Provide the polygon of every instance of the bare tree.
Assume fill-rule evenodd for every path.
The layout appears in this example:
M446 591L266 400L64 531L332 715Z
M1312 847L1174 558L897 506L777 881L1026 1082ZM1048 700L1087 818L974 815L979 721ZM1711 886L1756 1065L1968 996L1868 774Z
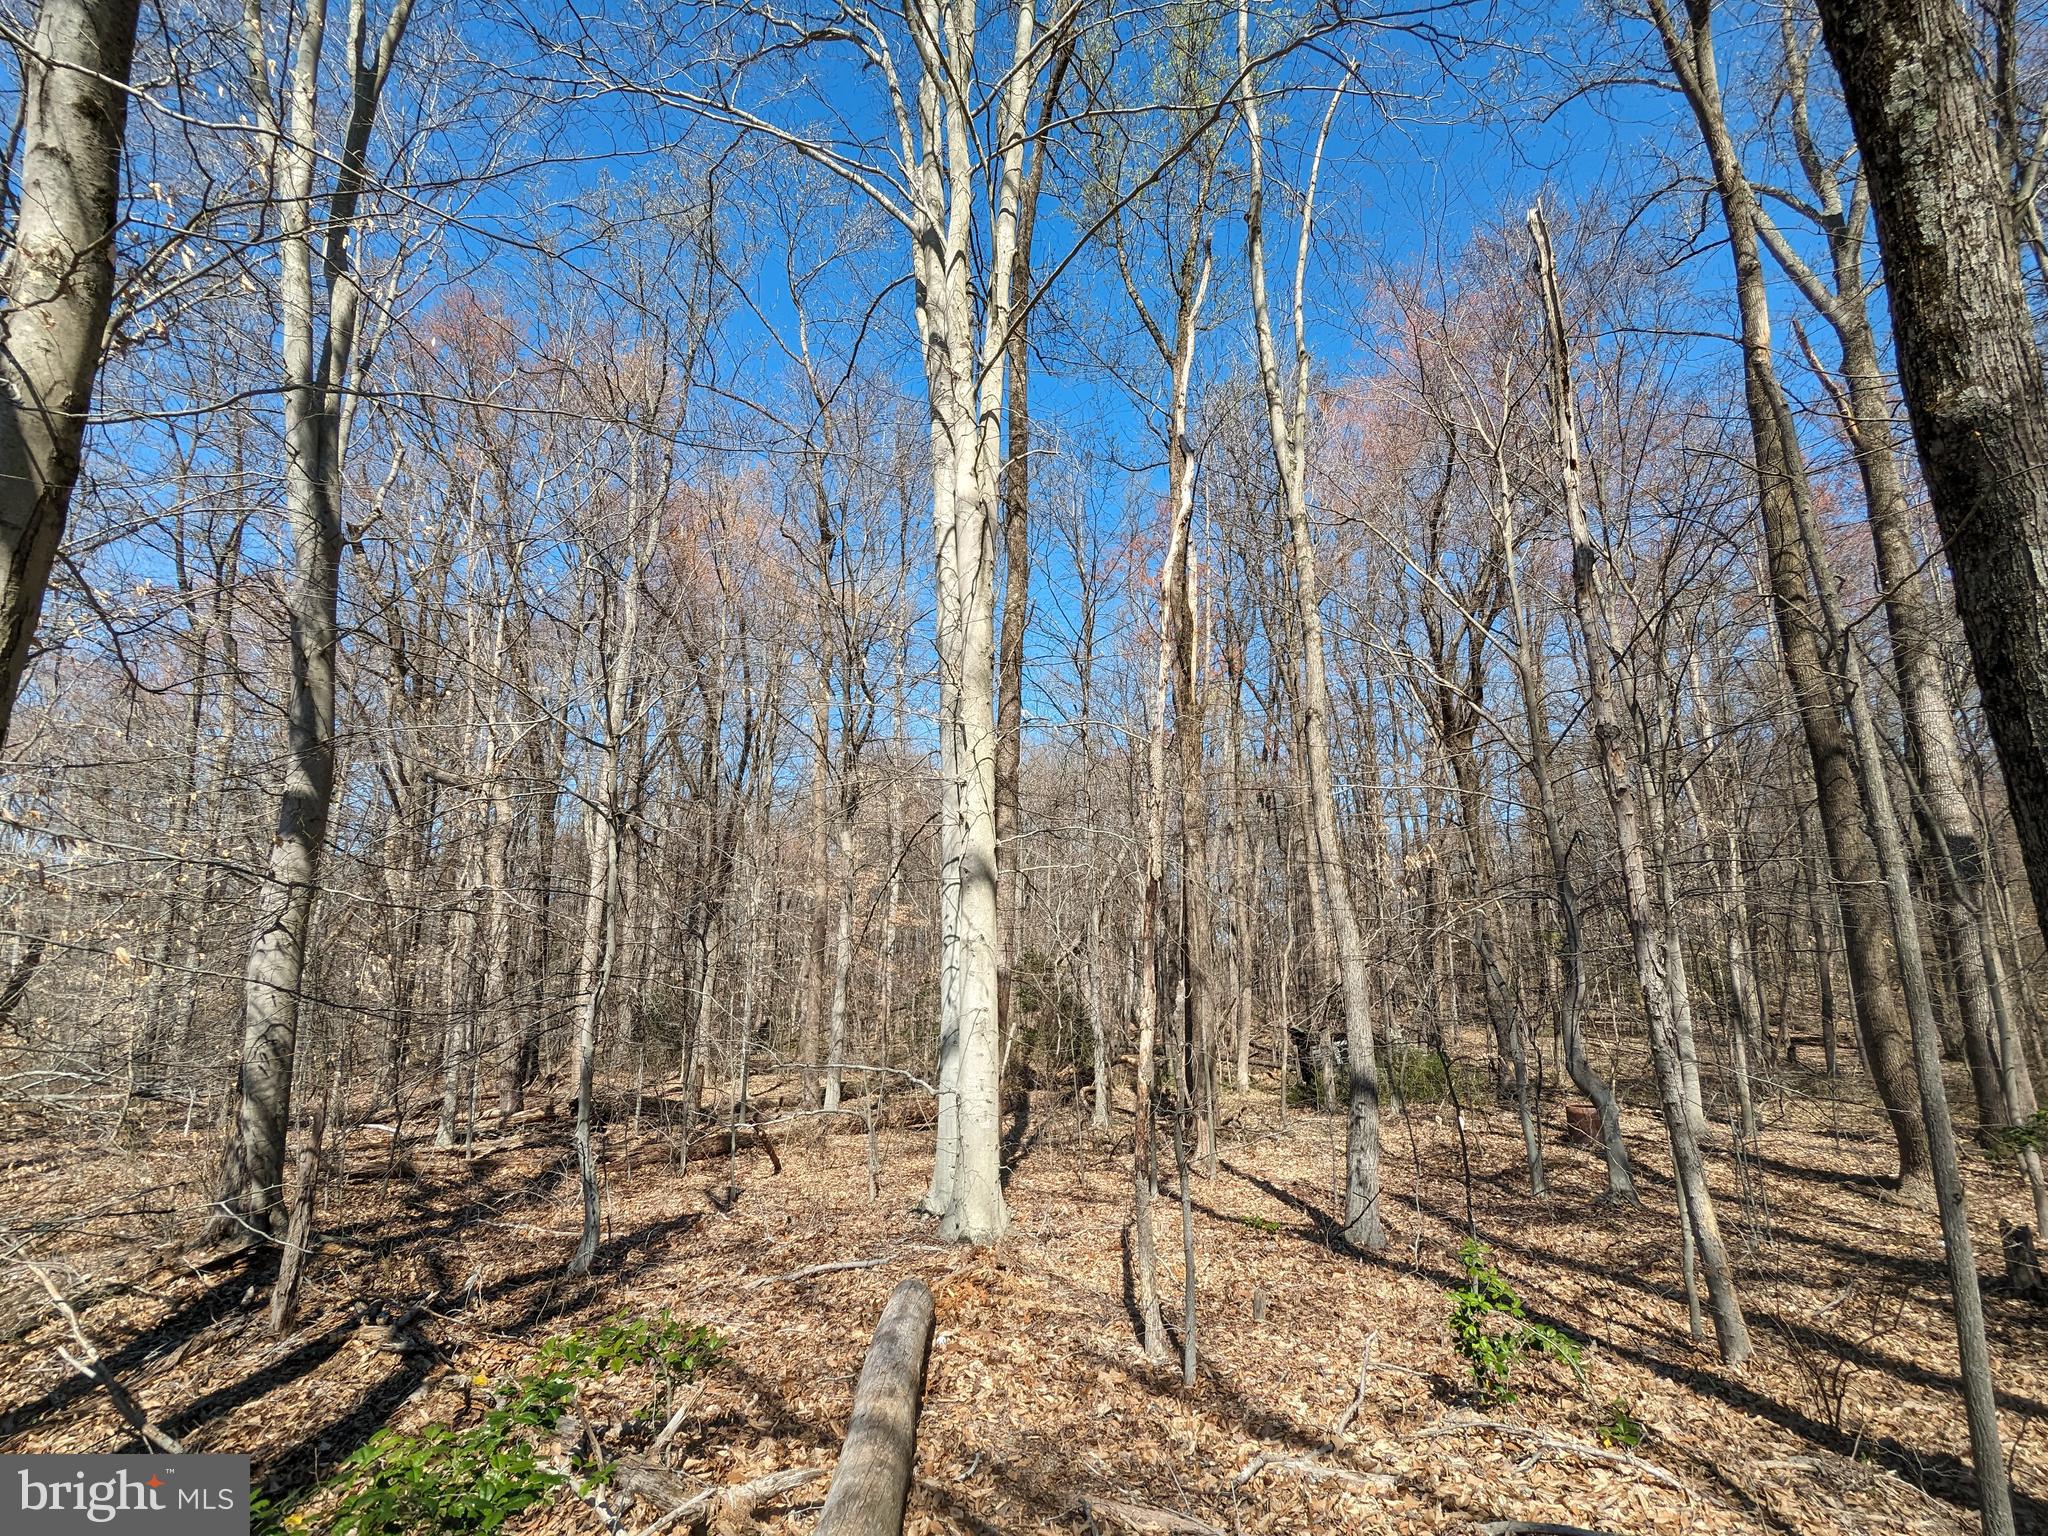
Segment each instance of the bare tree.
M1617 660L1599 572L1599 557L1579 489L1579 436L1569 337L1547 227L1540 208L1529 215L1551 356L1550 380L1554 440L1560 466L1560 485L1573 548L1573 603L1582 638L1599 767L1616 826L1638 980L1648 1024L1661 1102L1682 1203L1681 1215L1698 1250L1713 1307L1716 1335L1724 1362L1739 1365L1752 1351L1688 1109L1666 985L1667 950L1649 881L1636 787L1616 707L1611 672Z
M1343 849L1330 747L1332 722L1314 535L1309 522L1306 478L1312 383L1306 337L1305 279L1314 222L1315 181L1329 124L1341 95L1333 90L1318 136L1300 217L1292 287L1293 377L1282 380L1267 290L1263 167L1264 137L1249 38L1249 5L1238 8L1239 102L1248 140L1247 253L1258 369L1292 552L1295 602L1302 656L1301 724L1306 754L1314 858L1335 938L1347 1044L1348 1114L1344 1232L1348 1242L1365 1251L1379 1251L1387 1242L1380 1205L1380 1103L1367 958Z
M260 912L247 963L237 1122L222 1166L216 1232L265 1228L283 1217L280 1200L303 971L336 784L335 702L345 454L354 404L364 297L353 254L369 182L368 153L377 115L412 14L412 0L397 0L373 41L367 0L351 0L345 23L347 90L342 143L324 150L320 106L328 14L325 0L310 0L300 17L282 107L273 96L268 66L271 33L256 5L245 12L249 103L270 150L266 172L279 219L280 359L284 387L286 508L292 534L290 748Z
M1712 163L1718 204L1729 233L1740 314L1744 389L1767 552L1767 569L1784 660L1818 789L1820 819L1839 894L1856 1014L1869 1071L1888 1112L1899 1155L1899 1184L1908 1195L1923 1199L1928 1175L1927 1135L1914 1104L1909 1026L1900 1016L1895 983L1900 962L1883 902L1877 853L1868 830L1872 812L1858 783L1850 734L1843 726L1839 688L1828 670L1823 623L1799 533L1802 507L1811 499L1803 456L1773 360L1768 298L1760 252L1756 196L1744 174L1723 108L1712 26L1713 0L1687 0L1684 26L1662 0L1648 0L1649 10Z

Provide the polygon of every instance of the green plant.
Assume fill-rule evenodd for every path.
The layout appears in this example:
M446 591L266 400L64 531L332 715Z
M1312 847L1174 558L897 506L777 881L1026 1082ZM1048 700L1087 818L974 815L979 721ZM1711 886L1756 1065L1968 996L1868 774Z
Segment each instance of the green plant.
M383 1429L374 1434L326 1479L295 1497L275 1500L259 1495L251 1500L252 1530L258 1536L285 1536L316 1530L337 1536L487 1536L573 1478L586 1488L604 1479L605 1472L572 1455L565 1467L544 1463L537 1440L551 1430L575 1401L582 1382L633 1369L652 1369L668 1387L717 1363L722 1342L712 1329L680 1325L666 1311L651 1317L614 1316L592 1330L551 1337L536 1352L528 1369L495 1383L480 1375L474 1384L491 1389L481 1421L464 1429L432 1424L416 1432ZM308 1507L321 1509L317 1527L308 1519Z
M2010 1160L2016 1159L2027 1150L2040 1150L2048 1139L2048 1107L2044 1107L2022 1120L2008 1126L1992 1128L1990 1149L1995 1156Z
M1464 1285L1451 1291L1450 1327L1454 1348L1468 1366L1479 1394L1491 1403L1511 1403L1517 1395L1510 1382L1513 1369L1524 1355L1535 1352L1567 1366L1583 1381L1583 1353L1579 1345L1554 1328L1528 1320L1520 1298L1495 1267L1486 1246L1470 1238L1459 1249L1458 1257L1466 1276Z
M1610 1448L1633 1450L1642 1445L1648 1436L1647 1426L1633 1414L1632 1405L1627 1398L1616 1397L1607 1404L1604 1416L1596 1426L1596 1435L1601 1443Z
M1284 1230L1282 1223L1275 1219L1254 1215L1240 1215L1236 1219L1243 1225L1255 1231L1267 1234L1278 1234Z
M566 1481L566 1474L543 1464L532 1441L505 1433L511 1416L501 1411L487 1416L486 1423L460 1432L435 1424L415 1433L381 1430L344 1462L338 1479L347 1489L325 1515L324 1528L334 1536L425 1536L429 1533L491 1533Z
M1039 951L1029 950L1019 957L1013 972L1012 1044L1005 1056L1005 1089L1012 1092L1034 1086L1037 1074L1044 1073L1056 1080L1081 1081L1092 1069L1093 1027L1084 995L1076 988L1066 966Z
M670 1383L693 1376L717 1362L721 1341L713 1330L703 1327L684 1327L665 1310L650 1317L635 1317L623 1312L610 1317L587 1334L576 1331L545 1341L533 1362L542 1375L559 1372L582 1376L602 1376L638 1367L650 1367Z

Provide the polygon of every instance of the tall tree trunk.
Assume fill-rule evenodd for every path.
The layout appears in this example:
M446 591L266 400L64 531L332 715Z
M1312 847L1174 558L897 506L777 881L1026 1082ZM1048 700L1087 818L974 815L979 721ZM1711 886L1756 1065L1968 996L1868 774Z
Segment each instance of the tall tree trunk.
M0 275L0 744L4 744L54 559L63 535L111 306L114 274L113 247L139 0L42 0L31 38L16 47L22 73L17 122L19 200Z
M1977 933L1977 914L1984 900L1982 850L1964 786L1963 754L1943 672L1936 612L1912 537L1910 508L1893 441L1892 402L1866 300L1863 262L1866 178L1859 178L1850 207L1844 208L1835 172L1812 139L1807 107L1805 52L1787 7L1780 29L1784 40L1794 142L1811 191L1828 253L1831 282L1824 282L1765 218L1758 225L1765 244L1837 336L1841 353L1841 385L1834 388L1846 437L1858 467L1884 604L1911 769L1920 788L1914 802L1927 857L1922 861L1932 890L1979 1108L1979 1135L1988 1141L2015 1118L1995 1069L1999 1006ZM1821 378L1828 376L1808 348L1808 358Z
M237 1120L222 1168L212 1234L282 1225L283 1156L297 1039L300 987L335 779L334 719L342 533L340 515L349 385L355 369L361 295L348 259L377 109L411 15L412 0L396 0L373 54L368 52L364 0L352 3L348 42L351 86L344 140L317 236L314 191L319 133L319 93L326 18L326 0L310 0L301 23L287 87L287 118L281 128L272 99L260 13L247 13L248 96L276 156L270 172L280 227L281 362L284 388L286 517L292 533L292 570L286 599L289 627L288 759L245 977ZM323 240L325 334L316 338L315 239Z
M1014 281L1028 108L1036 76L1035 7L1027 0L1012 8L1013 42L993 113L993 157L986 157L967 83L976 77L977 18L919 0L912 32L923 80L915 98L924 150L912 180L911 255L930 409L940 697L941 1004L938 1144L926 1206L939 1214L942 1238L981 1244L997 1241L1008 1222L1000 1174L1000 1037L997 1017L997 845L995 821L995 541L1008 344L1017 304ZM982 194L985 166L991 214L986 302L978 303L971 271L976 201Z
M1008 398L1008 440L1000 478L1004 584L997 657L998 691L995 754L995 831L998 860L997 1010L1003 1060L1007 1061L1014 1022L1011 1014L1022 882L1019 874L1020 796L1023 676L1031 574L1030 527L1032 424L1029 402L1029 343L1033 237L1051 124L1078 34L1071 25L1060 28L1046 89L1041 100L1035 144L1016 205L1016 230L1010 282L1015 301L1007 338Z
M444 956L445 975L441 1070L442 1091L435 1133L435 1147L445 1149L455 1146L464 1091L464 1076L475 1017L473 1007L477 972L479 928L474 899L480 883L479 854L472 843L458 867L458 888L453 909L448 915ZM459 825L454 837L463 837Z
M483 870L489 900L485 932L483 1026L491 1032L500 1123L519 1108L523 1038L520 1009L516 1001L517 979L513 926L512 856L515 827L511 788L502 770L492 772L487 785Z
M840 1109L843 1072L847 1047L849 996L853 949L853 912L856 868L854 831L850 808L844 812L836 834L839 874L827 1032L827 1054L822 1106L827 1112Z
M1683 789L1717 872L1717 913L1729 1011L1730 1059L1738 1100L1737 1131L1743 1137L1753 1137L1759 1129L1749 1070L1749 1051L1764 1040L1764 1029L1757 972L1749 938L1751 922L1737 823L1740 801L1736 772L1725 768L1715 774L1721 808L1718 825L1698 787L1699 774L1683 775ZM1698 651L1692 653L1691 683L1701 751L1712 765L1718 753L1719 728L1702 681Z
M1182 579L1193 492L1192 480L1177 476L1170 496L1167 552L1161 564L1158 657L1147 712L1143 894L1140 922L1134 1183L1134 1264L1147 1359L1163 1360L1165 1347L1160 1311L1151 1207L1158 1183L1153 1097L1162 976L1161 966L1168 799L1168 726L1170 683L1179 642L1175 632L1187 606L1173 588ZM1181 443L1185 429L1187 367L1192 361L1191 326L1189 347L1175 359L1171 419L1173 439ZM1176 1152L1184 1159L1180 1143L1186 1105L1185 1054L1176 1050ZM1193 301L1198 312L1201 296L1198 290ZM1207 266L1204 262L1202 288L1206 288ZM1181 475L1191 467L1182 459Z
M1673 872L1676 853L1671 841L1671 815L1664 782L1654 765L1665 762L1665 732L1657 717L1663 702L1653 694L1649 707L1644 707L1642 688L1632 689L1633 711L1637 718L1641 745L1640 776L1643 788L1642 810L1648 825L1648 844L1656 874L1656 901L1662 913L1661 927L1665 951L1664 970L1673 1034L1688 1118L1694 1137L1703 1140L1709 1132L1700 1080L1688 965L1682 932L1682 913Z
M1098 827L1092 725L1094 687L1097 568L1086 527L1075 528L1075 571L1081 619L1077 638L1078 712L1076 739L1079 756L1079 811L1090 867L1097 868L1102 845ZM1086 1004L1090 1022L1092 1079L1089 1113L1090 1129L1106 1131L1110 1122L1110 1038L1106 1012L1101 901L1087 902L1083 942L1087 993Z
M1175 522L1162 575L1161 633L1169 637L1172 714L1173 797L1178 803L1180 838L1178 904L1180 1003L1178 1061L1183 1079L1191 1072L1198 1081L1181 1081L1180 1115L1194 1115L1200 1141L1194 1152L1206 1161L1213 1158L1214 964L1209 866L1203 683L1204 650L1196 598L1198 562L1193 516L1195 461L1187 434L1188 400L1200 319L1212 269L1206 227L1191 229L1176 283L1179 297L1170 359L1171 393L1168 453L1168 504Z
M1533 632L1521 588L1512 485L1508 476L1504 425L1493 437L1495 533L1502 547L1503 571L1515 624L1519 681L1528 741L1528 760L1549 859L1559 925L1557 953L1561 975L1557 995L1557 1019L1567 1073L1598 1113L1610 1200L1635 1205L1638 1200L1614 1091L1587 1054L1583 1033L1585 978L1579 908L1569 866L1571 841L1565 831L1552 774L1541 634Z
M594 1140L594 1072L599 1022L617 948L617 918L620 857L616 805L616 742L610 739L601 750L597 795L585 809L587 882L577 976L579 1001L572 1076L575 1116L573 1135L582 1204L581 1233L567 1270L572 1275L587 1274L594 1260L601 1231L598 1178Z
M1187 443L1188 405L1196 338L1211 271L1206 240L1190 246L1181 274L1179 311L1171 357L1168 412L1169 479L1167 547L1160 567L1159 638L1155 674L1147 711L1144 878L1140 936L1139 1038L1134 1151L1134 1259L1146 1357L1154 1361L1164 1358L1151 1207L1158 1181L1152 1096L1160 996L1168 801L1168 703L1181 679L1191 641L1192 610L1188 590L1195 468ZM1184 947L1174 1076L1177 1087L1175 1142L1177 1167L1185 1177L1188 1092L1189 953ZM1175 707L1175 758L1183 806L1188 805L1187 745ZM1183 927L1187 917L1185 885L1201 875L1190 871L1183 853Z
M561 803L565 787L567 718L564 714L550 730L530 732L530 773L537 788L531 895L533 917L529 925L526 982L530 1003L522 1012L518 1060L503 1069L515 1079L509 1090L516 1110L522 1104L527 1086L539 1077L543 1043L552 1033L555 1011L555 923L558 852L561 847ZM501 1103L509 1086L501 1079Z
M887 881L881 947L881 994L879 1007L882 1065L891 1065L896 997L899 915L903 893L902 869L906 847L904 780L908 775L910 756L904 727L908 639L907 624L897 634L891 686L891 723L893 735L893 770L890 774L887 807ZM907 512L898 545L904 562L898 578L907 578Z
M1268 301L1263 224L1263 133L1255 94L1249 86L1248 1L1238 7L1239 58L1248 78L1239 98L1248 136L1247 250L1259 371L1292 555L1295 607L1302 650L1302 690L1299 701L1308 772L1311 844L1335 941L1346 1028L1348 1092L1344 1232L1346 1242L1363 1251L1380 1252L1387 1243L1381 1208L1380 1097L1365 943L1352 896L1340 830L1330 744L1331 709L1316 557L1307 504L1307 439L1310 390L1303 293L1308 245L1312 236L1315 176L1312 171L1301 221L1293 294L1294 370L1291 405L1280 374ZM1329 120L1327 113L1315 148L1318 163Z
M831 855L830 804L832 718L826 629L820 625L818 672L813 680L811 710L813 746L810 797L809 856L812 875L809 920L803 967L803 982L798 1049L801 1071L802 1103L807 1110L822 1105L821 1040L829 1004L833 912L836 907Z
M997 1015L1003 1055L1007 1059L1013 1029L1014 971L1018 957L1019 811L1023 723L1022 692L1031 567L1029 523L1031 427L1028 398L1028 316L1020 314L1014 324L1009 351L1009 440L1003 468L1001 521L1004 579L997 658L998 689L995 752L995 832L998 867ZM1016 291L1028 294L1030 214L1027 210L1014 266ZM1031 185L1035 192L1043 152L1034 158Z
M1485 799L1474 736L1484 696L1485 676L1476 648L1462 681L1452 680L1453 648L1443 644L1440 627L1430 624L1437 732L1453 777L1452 806L1471 879L1471 941L1480 976L1483 1001L1498 1050L1508 1066L1532 1194L1545 1194L1546 1183L1523 1032L1496 944L1492 918L1499 904L1492 852L1483 823Z
M1561 487L1573 549L1573 602L1585 654L1598 763L1616 825L1638 981L1647 1015L1660 1095L1687 1226L1695 1242L1714 1313L1716 1336L1723 1362L1738 1366L1752 1350L1706 1179L1702 1157L1690 1125L1664 976L1665 952L1650 890L1636 789L1626 756L1611 676L1616 657L1598 571L1598 557L1579 491L1579 435L1569 341L1548 233L1540 210L1531 210L1529 221L1535 244L1551 358L1550 378L1555 444L1560 463Z
M1230 1011L1234 1041L1234 1082L1239 1093L1250 1092L1250 1061L1256 967L1254 930L1258 889L1244 799L1243 698L1243 639L1233 630L1226 630L1225 652L1232 682L1225 749L1230 772L1223 802L1229 823L1226 835L1231 861L1231 922Z
M629 459L627 506L633 525L616 637L600 624L595 653L603 687L600 701L602 735L596 745L596 780L585 802L587 867L582 939L577 975L578 1017L573 1063L575 1110L574 1138L583 1211L581 1236L567 1268L572 1276L589 1272L601 1237L598 1183L594 1138L594 1073L599 1027L618 954L624 831L623 757L638 694L638 645L647 569L663 527L660 506L644 507L639 444Z
M182 1058L189 1049L198 1014L201 965L220 876L218 855L224 817L229 805L228 776L240 718L238 694L240 655L236 630L236 591L239 581L245 520L238 517L226 546L215 553L217 591L210 624L219 637L222 684L216 724L217 733L205 778L210 787L205 829L199 853L206 860L196 900L189 911L183 946L175 1042L176 1053Z
M2011 192L1991 132L1992 104L1978 70L1969 21L1953 0L1818 0L1823 36L1835 63L1872 197L1900 376L1928 491L1946 546L1960 612L2038 910L2048 913L2048 389L2020 270Z
M2003 1454L1981 1297L1956 1143L1943 1076L1939 1030L1932 986L1927 975L1905 845L1890 794L1883 747L1876 726L1861 659L1841 609L1820 528L1810 505L1802 505L1800 530L1821 602L1830 647L1841 667L1862 790L1871 811L1871 831L1892 916L1912 1033L1913 1059L1926 1130L1958 1341L1960 1372L1981 1516L1987 1534L2005 1536L2014 1530L2008 1473Z
M1689 24L1682 30L1662 0L1650 4L1674 73L1686 95L1713 166L1718 198L1729 236L1741 325L1745 401L1750 422L1772 597L1785 667L1812 762L1824 838L1837 883L1855 1010L1866 1063L1897 1142L1899 1190L1910 1199L1924 1198L1929 1169L1927 1135L1916 1106L1908 1022L1901 1018L1895 984L1898 963L1877 855L1869 830L1871 811L1860 788L1849 734L1843 727L1840 702L1823 654L1823 634L1799 529L1801 509L1809 494L1803 458L1772 360L1768 293L1758 246L1756 203L1723 115L1711 30L1712 0L1685 0Z
M1214 1157L1215 993L1206 781L1201 640L1196 607L1197 560L1192 526L1181 540L1179 568L1168 577L1168 600L1174 609L1172 627L1173 749L1180 832L1179 937L1184 1064L1192 1072L1183 1109L1192 1116L1197 1142L1192 1154L1207 1163ZM1193 465L1184 438L1174 445L1168 457L1181 461L1169 469L1169 479L1192 487Z

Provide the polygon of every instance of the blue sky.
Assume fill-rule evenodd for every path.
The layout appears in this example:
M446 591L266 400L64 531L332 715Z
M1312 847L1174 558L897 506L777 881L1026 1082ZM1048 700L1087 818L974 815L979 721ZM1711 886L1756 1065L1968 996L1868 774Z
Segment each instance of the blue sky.
M1675 94L1636 82L1588 92L1574 87L1604 72L1641 79L1628 53L1646 41L1639 27L1617 42L1587 10L1571 6L1492 7L1484 36L1436 47L1404 34L1360 34L1332 43L1354 49L1378 95L1346 101L1335 121L1324 174L1309 319L1318 368L1337 376L1371 371L1376 341L1360 325L1381 276L1450 264L1475 228L1517 222L1539 191L1566 208L1595 195L1627 204L1703 164L1689 119ZM391 120L430 147L419 174L453 179L422 194L447 220L406 301L427 313L441 284L493 286L516 300L536 292L534 273L550 261L581 272L600 302L617 285L606 250L591 241L590 208L607 187L630 199L679 166L728 157L733 136L620 81L679 90L701 77L691 51L704 11L646 12L615 0L571 21L564 10L490 19L444 0L426 10L409 46L447 72L431 98L404 81ZM828 273L818 287L819 312L873 316L862 330L862 357L914 398L923 387L912 338L903 234L885 225ZM1049 324L1032 394L1044 442L1106 448L1125 466L1157 464L1157 441L1138 405L1118 383L1075 367ZM732 395L788 405L786 368L769 337L795 330L776 255L780 233L749 213L759 250L741 278L759 318L735 312L720 344L721 371ZM842 47L806 59L799 84L786 72L774 91L758 76L743 99L766 116L803 128L834 112L856 136L872 129L874 93ZM1218 224L1211 334L1203 339L1204 376L1243 368L1247 355L1239 221L1232 207ZM1268 104L1276 178L1298 172L1301 144L1339 67L1331 52L1295 56L1278 75L1308 94ZM1100 338L1131 329L1130 313L1110 268L1084 257L1056 297L1066 321ZM1704 252L1689 259L1701 300L1695 365L1708 372L1729 368L1733 349L1707 332L1727 330L1726 273L1710 215ZM494 127L510 107L533 96L534 80L575 76L557 47L574 32L618 72L611 84L531 111L509 135ZM1724 20L1720 48L1731 95L1764 44L1775 8L1758 5ZM150 433L101 433L129 473L146 470L166 450ZM1051 191L1037 244L1041 270L1072 242L1074 230ZM1092 499L1107 518L1143 510L1145 488L1103 483ZM1062 566L1044 537L1036 577L1041 614L1057 609ZM787 199L788 185L774 179L741 191L758 210ZM1664 245L1673 201L1638 227L1646 249ZM1278 261L1293 242L1281 198L1268 235ZM238 358L258 389L270 365L257 347ZM162 563L145 549L128 550L129 569L161 574ZM481 177L486 160L528 167L505 181ZM820 205L809 238L829 235L838 211ZM1059 637L1040 635L1033 653L1048 663ZM137 190L149 184L152 166L130 167ZM466 60L445 45L464 34L472 46ZM1133 375L1156 392L1155 364ZM437 113L444 98L464 102L460 114Z

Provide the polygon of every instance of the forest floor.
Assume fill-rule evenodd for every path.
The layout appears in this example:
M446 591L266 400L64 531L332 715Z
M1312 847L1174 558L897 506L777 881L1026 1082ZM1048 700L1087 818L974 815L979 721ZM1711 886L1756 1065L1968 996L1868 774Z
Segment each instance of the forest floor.
M1365 1260L1338 1250L1328 1216L1341 1166L1341 1120L1297 1111L1281 1118L1270 1094L1230 1104L1217 1174L1193 1180L1200 1373L1187 1391L1174 1364L1148 1366L1138 1348L1128 1266L1129 1142L1087 1133L1070 1101L1039 1093L1009 1127L1011 1234L987 1253L945 1248L915 1206L929 1173L930 1131L905 1125L880 1131L878 1194L857 1118L824 1135L814 1120L776 1134L779 1173L759 1148L697 1156L679 1176L671 1148L621 1115L606 1131L603 1247L587 1280L563 1277L580 1217L564 1123L525 1126L518 1145L473 1160L420 1147L393 1163L388 1135L351 1133L344 1181L328 1183L296 1321L273 1339L252 1261L199 1263L174 1245L192 1230L191 1173L212 1142L171 1122L143 1149L70 1144L24 1107L0 1112L0 1251L38 1257L112 1370L188 1449L246 1451L272 1489L304 1488L380 1426L475 1423L485 1381L517 1368L548 1338L628 1309L714 1327L723 1356L691 1389L669 1461L693 1485L731 1485L775 1468L830 1465L846 1427L853 1380L884 1298L908 1274L931 1283L938 1314L907 1530L931 1533L1089 1530L1083 1499L1147 1506L1230 1532L1453 1531L1509 1517L1626 1532L1964 1532L1975 1528L1935 1218L1890 1199L1872 1177L1890 1164L1875 1115L1809 1098L1777 1103L1745 1175L1722 1150L1712 1161L1757 1357L1734 1371L1689 1337L1662 1130L1647 1114L1627 1117L1644 1206L1611 1207L1597 1158L1548 1134L1549 1197L1530 1198L1511 1116L1419 1107L1387 1124L1388 1254ZM1998 1278L1999 1220L2027 1220L2023 1186L2011 1171L1973 1159L1971 1192L2021 1530L2048 1531L2048 1311L2008 1295ZM0 1451L118 1449L128 1438L106 1401L57 1356L71 1336L18 1265L0 1277ZM1584 1383L1548 1362L1519 1370L1520 1399L1502 1407L1475 1398L1445 1326L1467 1217L1460 1142L1469 1148L1471 1221L1531 1314L1587 1341ZM620 1376L585 1401L602 1443L654 1403L655 1382ZM601 1513L565 1491L515 1519L513 1532L603 1532ZM1168 1326L1180 1316L1180 1212L1169 1176L1156 1216ZM759 1510L755 1530L809 1531L824 1484ZM389 1353L364 1317L422 1303L408 1353ZM1646 1433L1632 1452L1602 1443L1618 1402ZM645 1505L623 1512L627 1533L652 1522Z

